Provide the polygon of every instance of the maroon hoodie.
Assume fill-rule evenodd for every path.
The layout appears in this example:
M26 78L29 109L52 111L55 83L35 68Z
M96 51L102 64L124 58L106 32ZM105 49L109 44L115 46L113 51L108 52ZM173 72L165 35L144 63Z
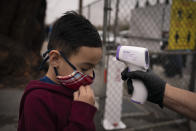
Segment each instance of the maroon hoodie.
M22 98L21 101L20 106L18 126L18 131L95 131L95 127L93 122L93 118L96 111L96 108L86 103L77 101L73 101L73 90L63 87L63 86L51 84L40 81L31 81L26 88Z

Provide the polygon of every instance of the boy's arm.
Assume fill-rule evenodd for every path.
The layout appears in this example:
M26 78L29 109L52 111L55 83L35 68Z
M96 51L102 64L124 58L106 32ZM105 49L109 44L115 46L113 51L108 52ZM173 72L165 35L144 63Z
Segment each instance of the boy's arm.
M96 110L96 108L86 103L78 101L73 101L72 106L71 114L69 120L69 125L65 127L63 131L95 131L95 126L93 120Z
M77 130L79 126L79 130L90 131L94 131L95 129L94 123L93 120L95 113L97 109L94 106L95 103L93 90L92 90L90 86L81 86L78 91L74 92L74 100L72 104L72 106L71 115L69 119L70 121L70 126L66 127L65 127L64 131L68 131L70 130L77 131Z
M166 85L164 96L164 98L163 102L165 106L173 110L190 118L194 120L196 120L196 93L195 93L185 90L173 87L171 85L167 84Z

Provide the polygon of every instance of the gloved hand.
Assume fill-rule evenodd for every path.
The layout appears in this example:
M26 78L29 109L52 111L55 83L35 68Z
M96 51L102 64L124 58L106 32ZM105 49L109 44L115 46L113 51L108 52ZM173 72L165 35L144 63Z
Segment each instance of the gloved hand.
M151 71L146 72L140 71L138 71L128 72L128 68L127 68L121 73L122 79L123 80L127 80L128 78L127 84L129 91L128 91L130 94L132 90L133 92L133 87L131 79L138 79L142 81L145 85L148 91L148 96L147 100L153 103L158 104L162 109L163 107L163 102L164 94L166 83L165 81L160 78Z

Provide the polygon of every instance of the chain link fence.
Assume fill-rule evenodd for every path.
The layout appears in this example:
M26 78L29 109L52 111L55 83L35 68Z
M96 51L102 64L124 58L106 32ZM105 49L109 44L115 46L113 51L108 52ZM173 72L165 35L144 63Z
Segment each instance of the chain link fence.
M83 8L83 14L87 19L91 21L92 24L96 25L96 26L100 31L102 28L103 24L103 20L104 16L103 18L104 12L103 8L104 6L104 1L102 0L97 0L95 1L90 4L89 4Z
M104 0L100 0L86 6L83 10L84 15L95 25L96 25L101 35L105 36L106 38L104 42L105 52L105 66L108 70L112 68L114 74L119 73L114 68L118 65L112 64L108 65L110 57L114 56L116 52L116 47L119 45L123 45L145 47L149 49L150 53L150 66L153 71L163 79L175 87L193 91L195 90L194 81L195 83L195 50L194 46L196 43L196 3L192 0L117 0L107 0L107 4L104 5ZM191 129L189 122L189 120L178 114L166 108L161 109L156 105L147 102L145 105L138 105L130 102L130 96L127 95L127 91L124 89L123 93L124 95L122 99L122 120L128 128L123 130L153 130L160 131L164 130L173 131L187 131ZM95 81L95 93L98 98L101 98L100 103L105 104L101 102L107 98L106 91L103 87L101 90L98 81L102 80L102 76L99 71L102 66L104 66L103 63L97 68L98 78L96 83ZM99 108L100 115L96 118L100 120L96 123L98 131L104 130L99 123L104 116L104 108ZM109 106L116 105L108 102L106 104L112 104ZM110 79L109 74L106 79ZM104 16L106 20L104 21Z
M172 6L172 1L160 1L146 0L145 2L137 1L134 2L129 0L112 0L111 6L112 10L107 12L116 15L111 15L110 21L114 21L109 23L112 28L114 36L119 37L124 37L127 41L123 43L118 43L118 41L114 41L114 46L119 44L124 45L128 45L145 47L149 49L151 54L151 67L155 72L159 74L170 83L180 88L188 88L190 83L190 78L192 70L191 68L193 57L192 57L194 52L190 50L187 45L191 44L194 45L196 40L196 29L192 30L192 28L196 27L193 23L195 22L196 10L195 11L196 6L191 6L196 3L186 0L175 0L184 2L182 6L176 4ZM183 49L182 47L180 51L177 46L182 46L179 44L183 44L188 47ZM172 50L168 48L173 44L174 48ZM175 43L175 41L179 41L179 43ZM187 27L191 25L191 28Z

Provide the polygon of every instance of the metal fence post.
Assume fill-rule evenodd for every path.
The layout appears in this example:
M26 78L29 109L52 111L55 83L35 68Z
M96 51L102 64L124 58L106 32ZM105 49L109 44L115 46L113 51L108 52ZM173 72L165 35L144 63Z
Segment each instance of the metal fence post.
M114 28L114 42L116 45L116 38L118 34L118 30L119 32L118 27L118 20L119 6L120 2L121 1L117 0L116 3L115 17Z
M104 0L104 12L103 27L103 48L102 46L103 52L103 56L101 62L101 75L103 76L100 82L101 84L102 82L102 89L103 87L102 96L98 97L100 98L99 104L100 104L101 113L100 116L102 120L104 113L103 115L104 111L105 103L106 89L105 74L107 66L106 63L107 63L106 60L106 36L107 30L108 14L108 0Z

